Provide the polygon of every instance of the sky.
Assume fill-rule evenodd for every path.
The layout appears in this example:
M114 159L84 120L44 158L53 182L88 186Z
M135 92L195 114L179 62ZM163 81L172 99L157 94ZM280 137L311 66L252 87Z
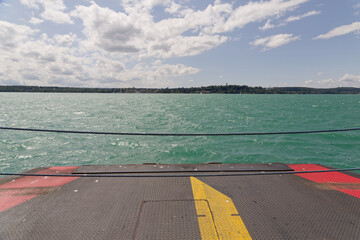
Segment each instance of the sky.
M104 0L98 1L76 0L0 0L0 85L54 86L115 88L124 87L142 87L155 88L192 87L228 84L269 87L296 86L321 88L338 87L360 87L360 0L264 0L258 1L192 0Z

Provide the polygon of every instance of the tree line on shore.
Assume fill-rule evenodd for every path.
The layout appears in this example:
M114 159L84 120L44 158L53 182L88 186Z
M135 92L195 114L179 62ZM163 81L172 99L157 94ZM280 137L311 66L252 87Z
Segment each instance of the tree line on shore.
M67 87L56 87L34 86L0 86L0 92L44 92L51 93L49 92L58 93L156 93L179 94L360 94L360 88L345 87L331 88L317 88L295 87L274 87L270 88L256 87L252 87L244 85L221 85L198 87L182 88L89 88Z

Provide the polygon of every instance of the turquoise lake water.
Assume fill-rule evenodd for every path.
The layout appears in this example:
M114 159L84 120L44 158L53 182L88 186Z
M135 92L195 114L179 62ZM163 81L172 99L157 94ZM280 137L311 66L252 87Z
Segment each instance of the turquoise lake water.
M321 130L360 127L360 95L204 95L127 94L19 93L0 93L0 126L13 127L58 129L67 130L132 132L183 133L269 132L276 131ZM317 163L339 168L360 167L360 131L316 134L257 136L168 137L160 136L120 136L82 135L54 133L20 132L0 130L0 172L19 172L37 167L92 164L123 164L153 162L160 163L195 163L212 162L235 163L267 163L272 162L295 163Z

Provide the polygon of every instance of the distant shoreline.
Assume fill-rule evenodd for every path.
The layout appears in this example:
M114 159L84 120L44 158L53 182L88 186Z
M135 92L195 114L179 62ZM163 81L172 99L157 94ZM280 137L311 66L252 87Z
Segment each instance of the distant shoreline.
M66 87L57 87L35 86L0 86L0 92L21 92L66 93L147 93L184 94L360 94L360 88L347 87L329 88L317 88L295 87L275 87L271 88L255 87L251 87L244 85L222 85L201 87L181 88L88 88Z

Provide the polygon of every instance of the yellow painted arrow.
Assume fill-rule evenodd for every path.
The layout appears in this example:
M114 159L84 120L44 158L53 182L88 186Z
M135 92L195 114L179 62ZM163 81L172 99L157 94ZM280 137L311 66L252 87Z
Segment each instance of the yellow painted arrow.
M213 188L199 180L190 176L198 219L199 227L202 239L210 240L215 239L220 240L224 239L228 240L237 239L237 240L241 239L248 240L252 239L234 204L230 198Z

